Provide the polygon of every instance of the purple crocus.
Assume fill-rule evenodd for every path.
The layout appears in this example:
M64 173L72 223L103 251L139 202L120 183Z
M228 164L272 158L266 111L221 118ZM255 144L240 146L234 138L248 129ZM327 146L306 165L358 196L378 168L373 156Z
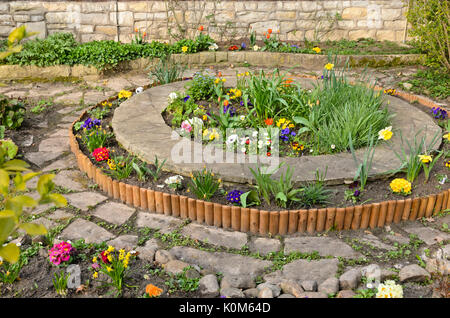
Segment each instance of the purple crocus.
M246 45L243 41L241 44L241 49L245 50L246 49Z

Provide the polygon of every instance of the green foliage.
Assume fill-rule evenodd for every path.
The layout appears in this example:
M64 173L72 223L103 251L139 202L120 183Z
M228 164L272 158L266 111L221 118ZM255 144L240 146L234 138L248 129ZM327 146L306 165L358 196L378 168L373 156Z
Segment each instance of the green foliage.
M202 73L196 73L191 81L186 84L186 95L188 95L195 101L213 98L214 94L214 80L215 80L214 76L209 75L205 75Z
M359 178L361 192L364 191L365 186L367 182L372 165L373 155L374 157L375 150L377 143L374 144L371 134L368 135L369 142L369 146L366 148L362 162L359 162L356 156L355 151L353 145L351 134L349 132L349 144L353 159L357 168L354 178L355 182Z
M7 41L6 39L6 44L0 53L0 61L1 61L9 57L14 55L14 53L18 53L21 52L22 48L21 41L38 33L36 32L31 32L31 33L26 31L26 27L27 26L23 25L22 26L15 28L9 35Z
M9 129L16 129L20 127L24 119L25 113L25 108L23 102L13 99L8 99L6 96L0 95L0 124L4 126Z
M166 162L166 158L161 164L159 161L156 155L155 157L154 165L155 167L155 171L147 167L145 163L143 163L139 164L135 162L132 162L132 166L135 171L137 174L139 180L144 181L146 180L146 176L147 174L152 176L153 180L153 181L157 181L161 172L162 168Z
M360 289L356 290L355 296L352 298L373 298L377 293L377 289L375 288L371 288L369 289Z
M125 158L124 156L118 156L114 155L111 159L113 163L109 164L109 169L104 169L105 173L111 176L111 177L120 181L120 180L128 178L131 174L133 170L133 163L135 162L136 158L129 155Z
M302 188L301 202L303 206L309 208L316 205L326 205L329 201L329 197L331 194L331 190L326 189L324 180L326 176L327 170L323 174L318 170L316 170L316 178L315 182L309 182L306 186Z
M44 39L36 39L28 41L25 43L21 52L15 55L8 55L3 62L9 64L47 66L54 65L73 65L80 64L89 66L93 66L99 69L108 69L117 66L120 62L134 60L140 58L151 58L167 56L170 53L182 53L181 47L186 46L189 48L188 53L194 53L208 49L209 43L215 43L208 35L201 35L193 40L187 39L182 40L170 45L161 42L153 41L149 43L121 43L109 40L95 41L80 44L76 41L71 33L55 33ZM4 55L0 53L0 57Z
M70 276L70 273L65 274L64 270L62 270L58 273L55 273L53 278L52 281L57 294L61 296L66 296L67 294L67 282Z
M19 258L20 250L14 243L4 244L9 236L13 235L19 228L30 235L43 235L48 232L42 224L26 223L22 222L23 207L35 208L38 204L45 204L52 203L59 207L65 206L68 202L61 194L51 193L54 189L53 174L43 175L39 178L37 185L37 190L40 196L37 201L29 196L20 194L26 190L26 182L40 174L32 172L22 175L23 172L28 170L28 164L23 161L15 159L11 160L7 160L5 151L0 147L0 193L3 198L2 210L0 212L0 257L11 263L15 263ZM15 173L15 176L11 179Z
M204 108L203 110L194 102L192 98L190 98L185 102L183 98L179 97L172 101L172 102L166 109L167 112L173 116L171 123L173 127L180 127L182 121L190 117L191 114L200 117L205 114Z
M411 26L409 31L410 35L417 38L417 42L420 47L427 52L429 63L433 65L441 65L450 72L450 5L448 0L409 0L409 9L407 13L407 19Z
M107 106L104 106L100 107L96 107L87 111L87 112L91 118L103 119L107 114L109 114L111 109Z
M87 129L83 129L83 133L81 134L81 138L83 142L91 153L97 148L99 148L104 147L104 146L108 140L109 139L114 135L101 127L96 126L88 130Z
M35 243L20 254L18 261L14 263L4 262L0 261L0 282L11 284L15 282L19 277L20 271L23 267L23 266L28 264L30 258L37 254L40 248L41 248L39 244Z
M436 69L418 70L416 74L413 75L413 79L408 80L407 83L413 84L411 91L418 94L428 95L434 98L446 99L446 98L450 97L450 73L446 72L441 67L440 69Z
M10 160L14 159L17 154L18 150L18 147L14 143L12 140L0 140L0 148L4 151L6 160Z
M174 82L181 79L182 75L186 68L186 67L179 64L175 62L171 59L170 55L163 55L158 62L150 71L149 77L152 79L155 78L161 84L166 84Z
M41 99L43 100L39 100L37 104L30 110L33 114L37 114L41 113L47 109L45 108L51 107L53 103L51 100Z
M202 171L198 171L194 172L191 176L191 181L188 185L189 189L196 195L198 199L208 200L216 193L219 188L220 184L220 180L216 180L213 173L209 170L203 167Z
M186 272L194 268L190 266L184 268L182 273L180 273L176 275L170 277L165 283L169 290L169 294L179 290L186 292L192 292L197 290L199 286L199 282L200 278L190 278L186 277Z
M294 188L292 181L293 170L288 166L285 173L281 175L279 180L273 182L272 190L272 194L274 195L277 205L282 206L280 207L286 208L289 203L293 202L297 202L301 200L301 196L300 198L299 195L304 189L298 189Z
M276 168L271 171L268 171L268 168L263 166L262 168L258 166L256 171L249 167L250 171L254 178L256 183L255 188L258 194L258 196L264 198L265 202L270 205L273 185L272 175L278 171L282 164L281 162Z

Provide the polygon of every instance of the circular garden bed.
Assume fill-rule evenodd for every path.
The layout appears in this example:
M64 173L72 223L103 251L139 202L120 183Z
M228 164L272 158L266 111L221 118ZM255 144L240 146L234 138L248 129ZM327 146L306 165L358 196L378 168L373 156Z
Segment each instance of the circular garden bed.
M248 167L257 171L258 162L263 163L267 156L253 156L263 161L229 163L174 163L170 152L177 145L192 147L195 156L195 143L191 138L181 137L168 126L162 114L170 102L169 95L177 90L181 97L184 81L151 88L135 95L131 92L123 92L114 100L104 102L85 113L74 123L75 129L71 131L71 148L77 157L80 168L99 184L100 188L116 199L149 211L194 220L201 223L240 231L274 235L305 231L310 232L334 229L346 229L373 228L404 220L412 220L437 213L449 207L448 188L443 177L449 169L445 166L447 143L439 150L443 133L440 127L433 121L433 117L445 117L445 111L435 108L432 114L422 100L414 105L391 95L399 95L410 101L418 99L402 93L386 91L385 107L396 116L391 119L393 137L379 143L374 150L369 182L362 188L364 181L356 172L371 147L364 147L357 150L358 166L350 151L327 154L281 157L280 161L285 163L274 176L283 176L283 183L291 186L290 190L303 189L292 193L298 200L284 200L275 193L266 200L257 179ZM403 149L407 159L415 138L416 142L423 140L425 147L420 148L420 155L433 153L434 165L429 179L425 184L425 176L422 172L413 180L411 188L398 186L398 180L392 184L393 179L403 179L403 172L398 172ZM89 129L102 131L104 152L97 152L93 158L93 146L88 147ZM295 79L307 89L312 88L310 79ZM208 183L211 191L202 192L198 182ZM291 167L295 173L287 179L286 167ZM73 131L78 134L82 142L78 143ZM251 155L240 154L247 161ZM316 171L322 171L322 177L317 177ZM430 164L423 164L430 170Z

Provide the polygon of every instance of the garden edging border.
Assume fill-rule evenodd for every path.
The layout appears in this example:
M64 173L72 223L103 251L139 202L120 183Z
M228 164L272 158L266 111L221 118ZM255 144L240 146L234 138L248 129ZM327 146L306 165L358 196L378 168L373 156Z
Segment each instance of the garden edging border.
M200 223L225 229L262 235L284 235L298 232L305 233L323 232L331 229L342 230L353 230L382 227L392 223L429 217L450 208L450 189L423 197L394 200L342 208L331 207L327 208L274 211L270 211L226 205L198 200L185 196L147 189L114 180L105 174L91 162L90 158L81 151L73 131L73 125L83 117L88 110L97 106L96 104L83 112L72 124L69 129L70 150L75 154L78 166L81 171L86 173L89 178L98 184L100 189L110 197L132 206L154 213L186 219ZM396 95L410 102L416 101L427 107L439 107L435 103L422 97L402 92L396 92ZM375 89L384 89L379 86Z

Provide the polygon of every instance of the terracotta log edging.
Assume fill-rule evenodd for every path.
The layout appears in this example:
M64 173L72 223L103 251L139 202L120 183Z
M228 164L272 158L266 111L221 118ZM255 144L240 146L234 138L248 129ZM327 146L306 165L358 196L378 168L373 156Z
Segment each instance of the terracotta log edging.
M193 199L182 195L170 194L123 183L122 181L113 180L94 165L89 157L82 153L78 144L78 140L73 133L73 125L87 113L86 109L73 123L69 130L70 148L76 158L79 169L83 172L92 180L98 184L100 189L110 197L135 207L154 213L169 215L183 219L189 218L193 221L227 229L264 235L281 235L306 232L311 233L332 230L351 230L381 227L394 223L410 220L415 220L433 215L450 208L450 189L423 197L402 199L342 208L331 207L327 208L275 211L269 211L225 205ZM415 99L422 103L421 99L407 93L404 97L410 101ZM429 107L439 106L428 102L423 105Z

